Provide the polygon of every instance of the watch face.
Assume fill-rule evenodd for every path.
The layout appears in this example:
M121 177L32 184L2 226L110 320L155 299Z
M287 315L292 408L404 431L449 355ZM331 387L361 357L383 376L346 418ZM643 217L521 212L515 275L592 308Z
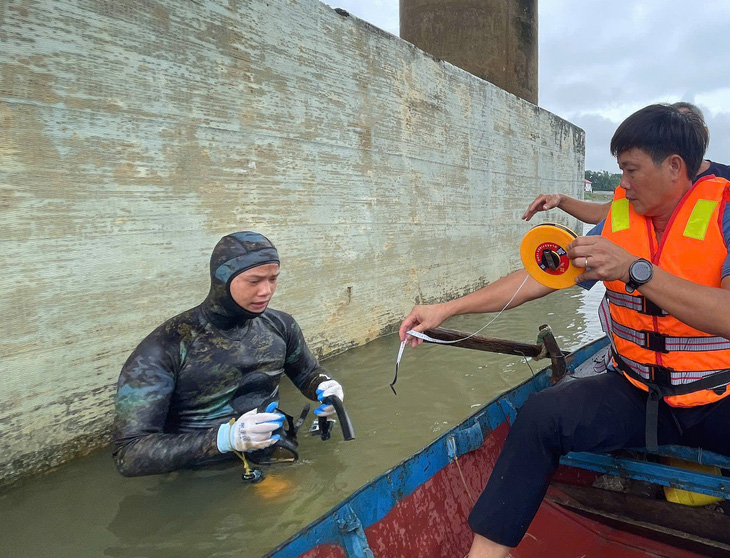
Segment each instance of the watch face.
M630 270L630 275L633 280L638 283L641 284L649 280L652 276L652 265L645 260L637 260L631 265Z

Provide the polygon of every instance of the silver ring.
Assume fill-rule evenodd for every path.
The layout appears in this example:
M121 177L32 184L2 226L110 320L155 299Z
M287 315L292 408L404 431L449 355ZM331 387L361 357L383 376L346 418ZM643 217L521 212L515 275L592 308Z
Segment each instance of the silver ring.
M588 266L588 257L585 257L585 266L584 266L587 270Z

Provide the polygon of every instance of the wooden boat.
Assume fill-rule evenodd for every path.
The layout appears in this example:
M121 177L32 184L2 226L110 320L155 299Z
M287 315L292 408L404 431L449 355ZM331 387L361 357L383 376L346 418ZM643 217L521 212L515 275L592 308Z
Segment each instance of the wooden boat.
M426 558L436 557L465 558L473 537L466 520L474 502L485 485L518 409L531 393L547 388L565 370L569 377L592 373L602 359L608 342L604 337L566 356L556 352L557 346L549 332L541 345L523 345L475 337L456 346L484 348L484 339L493 351L495 342L500 346L496 351L533 356L547 348L553 364L494 400L417 453L370 482L263 558ZM719 506L691 507L666 501L661 486L725 498L730 492L730 477L687 470L666 464L665 455L730 469L730 458L684 447L663 446L655 456L638 451L618 455L572 454L565 456L544 501L521 544L511 552L514 558L551 557L646 557L696 558L702 556L730 556L730 519ZM432 329L431 337L457 339L461 333Z

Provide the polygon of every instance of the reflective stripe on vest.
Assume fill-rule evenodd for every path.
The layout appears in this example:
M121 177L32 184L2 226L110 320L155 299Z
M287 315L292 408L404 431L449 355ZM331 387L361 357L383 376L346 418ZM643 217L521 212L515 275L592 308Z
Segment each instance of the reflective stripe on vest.
M622 325L612 320L609 327L614 334L641 347L663 353L673 351L688 351L692 352L725 350L730 349L730 340L722 337L707 336L703 337L675 337L644 330L638 331Z
M625 197L612 202L611 209L611 224L613 233L628 229L630 226L630 219L629 202Z
M630 294L625 292L617 292L607 290L605 296L609 299L610 303L619 306L630 308L640 313L649 315L662 316L666 316L667 313L645 297L641 295Z
M695 205L685 228L683 235L687 237L700 240L704 240L714 210L718 203L718 201L699 199Z
M662 368L655 366L647 366L629 359L622 357L623 360L633 372L645 380L661 385L662 383L674 385L683 385L692 383L726 371L725 369L715 370L709 370L690 372L684 372ZM727 381L718 381L717 387L727 385Z

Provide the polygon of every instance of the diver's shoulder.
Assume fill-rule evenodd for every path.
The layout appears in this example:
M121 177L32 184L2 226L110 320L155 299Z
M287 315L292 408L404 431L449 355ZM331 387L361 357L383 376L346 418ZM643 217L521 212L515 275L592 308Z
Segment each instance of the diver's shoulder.
M153 338L158 340L165 339L172 342L190 341L199 335L205 329L207 320L199 305L180 313L166 320L149 334L147 338Z
M264 322L277 326L277 329L281 327L288 329L294 327L298 327L296 320L293 316L285 312L271 308L267 308L260 317Z

